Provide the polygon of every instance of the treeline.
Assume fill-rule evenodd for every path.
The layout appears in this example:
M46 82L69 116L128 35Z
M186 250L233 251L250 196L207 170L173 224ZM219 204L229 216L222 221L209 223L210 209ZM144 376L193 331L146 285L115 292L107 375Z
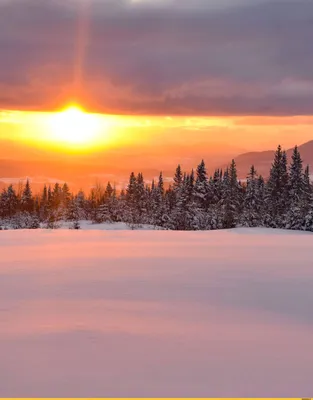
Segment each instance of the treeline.
M223 171L218 169L209 178L204 161L200 163L195 171L185 172L178 166L170 186L165 188L163 174L149 185L145 183L143 175L131 173L127 189L119 192L109 183L105 186L98 185L87 195L82 191L74 195L66 184L60 186L57 182L52 188L45 186L42 193L33 196L29 180L20 193L16 193L12 185L2 192L0 198L0 224L3 228L8 227L19 229L44 227L53 229L59 226L60 221L71 221L71 228L79 229L79 220L89 220L95 223L114 222L125 222L134 228L142 223L173 230L211 230L232 228L237 226L256 227L266 227L313 231L313 187L310 181L309 167L303 168L303 163L297 147L294 148L291 163L288 162L286 152L278 146L267 181L262 178L252 166L246 180L242 183L238 180L235 160Z

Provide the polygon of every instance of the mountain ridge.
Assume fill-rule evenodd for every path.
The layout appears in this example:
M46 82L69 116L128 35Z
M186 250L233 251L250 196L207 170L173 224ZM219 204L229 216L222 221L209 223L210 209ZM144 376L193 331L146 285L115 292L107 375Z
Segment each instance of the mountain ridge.
M246 178L247 175L252 165L254 165L259 175L261 175L265 178L267 178L274 158L275 150L255 151L250 152L242 153L233 158L236 162L238 173L240 179ZM313 168L313 139L298 146L298 148L302 158L304 167L308 165ZM290 163L294 147L286 150L288 161ZM222 167L225 168L226 164Z

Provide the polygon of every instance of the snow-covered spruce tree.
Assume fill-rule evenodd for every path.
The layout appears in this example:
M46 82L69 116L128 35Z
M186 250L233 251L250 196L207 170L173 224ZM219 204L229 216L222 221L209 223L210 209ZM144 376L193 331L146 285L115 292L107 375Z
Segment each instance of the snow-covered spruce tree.
M157 185L154 185L153 189L150 196L152 216L150 216L147 222L157 227L166 226L169 221L169 213L167 208L167 204L165 201L165 191L164 186L163 173L161 172L158 179Z
M137 179L133 171L130 176L128 185L126 191L126 205L123 214L123 219L133 230L139 223L140 225L140 218L137 205L136 202L138 194L137 189Z
M312 196L313 189L310 178L310 169L309 165L307 165L304 172L303 183L304 186L303 187L304 192L303 195L304 201L306 212L308 212L311 199L311 194Z
M188 224L186 220L188 217L187 203L188 199L187 190L186 191L185 180L181 186L179 190L176 190L175 197L175 203L174 207L171 211L170 216L168 223L166 227L172 230L188 230Z
M244 200L244 204L242 216L241 221L244 226L251 227L256 227L261 225L262 213L262 204L263 200L262 197L263 193L260 192L264 189L260 186L260 182L253 164L247 177L247 183L245 195Z
M68 203L65 215L66 216L66 220L70 222L69 229L73 229L77 230L80 229L80 225L79 221L80 217L79 211L78 204L75 197L72 194Z
M214 171L213 177L210 178L209 183L209 190L211 197L211 204L216 205L219 203L222 198L222 179L221 170L218 169Z
M177 229L177 225L182 225L178 222L177 217L179 217L180 210L181 206L181 200L183 181L183 173L180 165L178 165L175 171L173 182L173 184L168 190L166 194L169 218L166 227L169 229Z
M52 208L55 210L59 210L61 205L62 199L62 190L58 182L54 184L54 186L51 197L52 204Z
M15 214L11 221L11 222L13 229L36 229L40 228L40 223L39 219L35 213L30 213L26 211L22 212Z
M169 223L167 228L177 230L199 230L210 229L210 216L207 211L201 207L201 203L195 195L195 188L196 184L193 169L190 174L184 174L183 180L180 189L177 193L175 206L172 210L169 216Z
M213 192L210 187L208 179L203 180L205 189L206 187L205 201L199 205L199 197L197 194L197 190L198 172L197 175L197 180L195 180L193 169L190 175L188 175L186 183L186 218L185 218L187 230L208 230L215 229L215 210L212 197Z
M297 146L295 146L292 156L292 160L290 166L289 190L290 203L297 203L302 200L304 191L304 182L303 163Z
M108 203L109 211L112 222L116 222L120 221L119 204L119 199L117 198L117 194L115 184L113 188L113 190L108 200Z
M44 188L42 192L39 204L39 217L41 222L47 221L46 220L48 216L48 190L46 185L44 185Z
M111 198L113 195L115 189L112 186L110 182L108 182L105 190L104 196L106 200L112 199Z
M22 194L20 203L22 212L32 213L34 210L34 202L31 189L29 180L27 179L25 186L25 187Z
M182 229L187 230L198 230L203 229L203 219L202 217L205 212L199 205L195 197L195 188L196 184L194 174L192 170L191 174L187 174L184 178L183 183L181 195L178 206L178 211L181 207Z
M309 166L307 166L305 170L304 177L304 203L305 215L303 223L302 229L308 231L313 232L313 189L312 185L310 181L310 175Z
M174 192L178 191L181 188L183 180L183 175L182 170L180 165L178 165L176 169L174 177L173 188Z
M290 168L289 182L288 203L287 205L288 209L286 213L286 217L285 228L294 230L298 230L302 229L307 211L306 203L307 201L305 193L305 183L303 169L303 163L297 146L295 146L292 157Z
M194 199L199 209L199 210L206 211L208 207L208 179L207 172L204 160L202 160L200 164L198 166L196 172L196 179L193 192Z
M266 185L265 196L265 200L266 212L264 222L266 226L276 228L283 228L285 225L285 220L287 208L289 201L288 191L289 187L289 179L287 165L287 159L286 152L282 150L281 146L279 145L275 153L274 160L270 172L270 176Z
M148 221L146 220L147 214L147 205L146 192L144 178L142 172L137 175L135 186L135 205L134 210L137 215L137 219L138 223L145 223Z
M61 206L63 214L67 215L66 214L66 211L72 201L72 196L70 192L70 189L67 183L64 183L61 189L60 198L61 196L61 202L60 206Z
M40 196L37 192L36 195L34 197L34 213L39 220L40 220L40 205L41 201Z
M79 216L79 220L83 220L88 218L88 211L87 202L85 194L83 190L79 190L79 191L75 197L75 201L78 211Z
M93 221L95 223L111 223L112 221L109 210L108 204L109 203L105 202L98 207L96 211L95 218Z
M258 187L257 185L259 203L260 209L259 207L260 219L260 225L263 226L264 213L265 207L265 200L264 202L265 196L265 182L264 178L260 175L258 179Z
M66 212L66 220L69 221L78 221L79 219L79 213L78 206L73 196L72 196L68 203L68 204Z
M313 194L312 196L310 205L309 210L304 218L303 226L302 228L303 230L313 232Z
M166 205L168 213L170 214L175 207L176 203L176 195L175 193L172 185L169 185L168 189L166 191L165 195L165 199L167 206Z
M92 190L91 191L88 198L88 199L86 203L86 213L88 217L89 220L93 221L96 219L96 215L98 206L98 202L96 197L96 193Z
M50 185L49 185L47 193L47 204L48 216L51 211L52 211L53 207L53 203L52 190Z
M116 222L126 222L125 215L125 211L127 208L126 197L126 193L124 189L122 189L116 203L115 214L116 218Z
M234 228L237 224L239 218L240 196L240 192L241 188L238 182L236 165L233 159L230 167L225 170L223 178L222 189L222 198L220 202L219 213L220 211L221 215L218 219L222 221L220 228L228 229L229 228Z
M229 171L230 177L230 194L234 204L236 208L236 210L238 210L240 206L240 194L241 186L238 180L237 169L236 165L235 160L232 160Z
M1 207L1 214L2 218L6 218L9 219L13 217L17 212L18 211L19 203L17 195L13 187L13 185L9 185L8 189L4 189L1 195L0 201Z

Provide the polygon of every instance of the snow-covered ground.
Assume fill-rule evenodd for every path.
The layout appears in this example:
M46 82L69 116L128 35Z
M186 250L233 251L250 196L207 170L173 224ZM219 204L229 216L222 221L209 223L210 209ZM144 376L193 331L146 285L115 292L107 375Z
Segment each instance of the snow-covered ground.
M111 223L105 223L97 224L90 222L92 221L85 220L81 220L83 221L79 221L80 229L86 230L164 230L160 227L156 227L152 225L148 225L144 224L135 226L132 229L131 226L123 222ZM68 229L74 223L69 222L65 222L63 221L61 222L60 223L60 229Z
M313 234L261 229L238 229L231 231L197 232L143 231L69 231L0 231L0 397L133 397L191 397L228 397L289 397L312 396L313 352Z

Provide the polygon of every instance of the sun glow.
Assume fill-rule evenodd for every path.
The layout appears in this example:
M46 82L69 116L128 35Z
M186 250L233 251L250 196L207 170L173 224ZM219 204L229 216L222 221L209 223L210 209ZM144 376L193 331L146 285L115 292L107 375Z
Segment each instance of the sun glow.
M49 122L52 138L56 141L66 143L72 145L82 145L94 142L99 134L100 128L100 121L98 115L85 113L83 110L76 106L71 106L63 111L52 115Z

